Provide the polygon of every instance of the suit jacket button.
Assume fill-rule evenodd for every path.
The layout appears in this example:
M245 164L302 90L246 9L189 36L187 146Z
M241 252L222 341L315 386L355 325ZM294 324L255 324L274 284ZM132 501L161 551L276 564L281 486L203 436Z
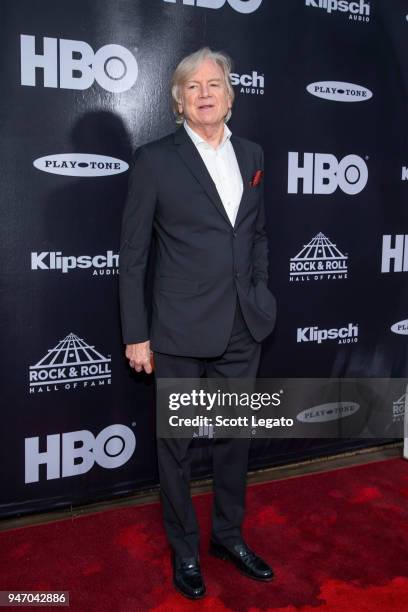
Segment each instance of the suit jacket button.
M237 233L235 230L233 233L233 237L236 238L237 237Z
M239 272L235 272L235 277L238 278L240 277L240 273Z

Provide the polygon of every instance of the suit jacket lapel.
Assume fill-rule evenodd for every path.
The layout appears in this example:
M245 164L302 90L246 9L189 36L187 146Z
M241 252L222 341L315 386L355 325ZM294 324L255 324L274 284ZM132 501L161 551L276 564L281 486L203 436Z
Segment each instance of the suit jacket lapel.
M245 210L245 206L247 199L248 191L250 188L249 183L250 179L249 175L250 171L248 156L241 140L233 135L231 135L231 143L234 149L243 182L243 191L235 223L235 227L237 227Z
M231 225L230 221L224 207L215 185L196 147L187 133L183 126L174 133L174 141L177 146L177 150L186 165L202 186L211 200L225 220Z
M187 133L183 126L174 133L174 139L178 152L186 165L203 187L214 205L230 226L231 224L215 185L196 147ZM232 134L231 141L237 160L243 183L243 191L235 223L235 227L237 227L245 211L245 207L250 186L250 162L245 148L241 140Z

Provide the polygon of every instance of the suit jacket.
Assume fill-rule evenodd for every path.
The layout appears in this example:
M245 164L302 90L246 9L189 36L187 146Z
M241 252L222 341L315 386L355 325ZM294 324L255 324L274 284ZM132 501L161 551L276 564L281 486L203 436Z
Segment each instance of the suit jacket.
M185 129L181 127L175 133L141 147L136 152L130 175L128 195L123 217L120 257L120 293L123 340L127 344L151 340L152 350L181 356L214 357L223 353L228 343L232 327L235 302L237 293L246 323L253 338L259 342L273 330L276 314L276 301L268 287L268 249L264 215L263 184L254 187L249 184L256 171L263 168L263 152L259 145L232 135L231 140L243 180L243 193L234 227L230 222L216 188L200 155ZM149 326L149 307L145 295L145 277L152 235L156 236L151 321Z

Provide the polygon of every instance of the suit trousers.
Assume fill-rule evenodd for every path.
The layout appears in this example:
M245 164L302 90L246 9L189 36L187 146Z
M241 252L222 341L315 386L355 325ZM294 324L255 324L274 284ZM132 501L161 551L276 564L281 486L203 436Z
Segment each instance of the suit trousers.
M197 556L199 548L199 529L190 493L190 468L189 449L193 439L171 439L157 438L157 446L161 496L165 529L171 546L176 555L183 557ZM214 438L212 444L214 504L212 514L212 537L218 542L227 546L234 545L242 540L241 529L245 508L246 480L250 439ZM255 378L258 370L261 349L261 345L252 338L245 323L237 296L231 335L225 352L220 356L206 359L177 356L154 352L156 378L199 378L203 376L210 378Z

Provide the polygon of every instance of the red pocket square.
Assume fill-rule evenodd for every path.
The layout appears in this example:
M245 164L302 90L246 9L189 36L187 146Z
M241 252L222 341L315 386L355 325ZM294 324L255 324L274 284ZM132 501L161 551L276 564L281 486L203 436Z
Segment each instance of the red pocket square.
M254 175L250 183L251 188L252 187L255 187L259 185L260 184L264 174L265 173L261 170L257 170Z

